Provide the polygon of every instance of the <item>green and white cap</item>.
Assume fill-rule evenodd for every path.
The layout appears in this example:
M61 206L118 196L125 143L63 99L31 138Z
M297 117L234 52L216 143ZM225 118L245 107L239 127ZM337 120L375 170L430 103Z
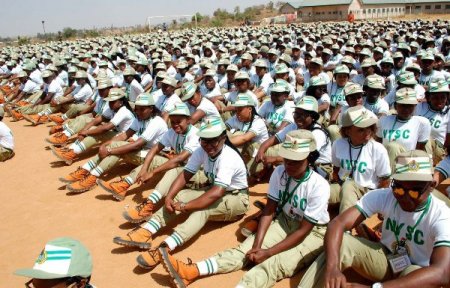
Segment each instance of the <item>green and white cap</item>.
M385 88L385 83L384 79L380 76L376 74L374 74L366 77L364 84L364 86L368 86L369 88L376 89L384 90Z
M283 63L276 65L275 68L275 74L282 74L289 73L289 71L287 65Z
M432 52L428 52L428 51L422 56L421 60L430 60L435 61L435 58Z
M362 68L370 67L372 66L376 66L377 64L373 58L367 58L365 59L364 59L361 65Z
M19 73L18 71L17 77L20 78L24 77L28 77L28 74L24 71L20 71Z
M363 93L364 92L361 86L360 85L355 83L349 82L344 88L344 95L346 96L359 93Z
M184 101L185 101L193 97L194 94L197 89L197 85L193 82L184 82L181 88L181 100Z
M378 122L378 118L372 113L362 106L358 105L353 107L348 108L342 117L342 127L346 127L355 126L361 128L365 128L373 125L377 123Z
M105 89L113 86L112 81L110 78L106 77L104 78L100 78L98 81L97 88L100 89Z
M166 84L173 87L176 87L177 83L177 80L175 78L168 76L166 77L165 77L161 83Z
M221 135L226 129L226 127L223 121L220 117L209 117L204 120L201 125L197 134L200 138L215 138Z
M295 130L287 133L286 137L279 150L279 156L291 160L298 161L306 159L310 153L316 150L316 143L314 135L308 130L301 129L299 130Z
M148 93L142 93L138 95L134 104L136 106L154 106L155 104L154 96Z
M109 102L111 101L115 101L120 99L126 97L126 95L124 91L122 89L118 88L113 88L109 91L108 98L107 96L104 100Z
M255 61L254 66L257 67L261 67L266 68L268 67L266 61L262 59L259 59Z
M245 79L249 80L250 78L248 73L244 71L240 71L236 73L235 77L236 81L238 79Z
M246 93L239 93L237 96L236 100L232 105L232 106L237 107L242 107L251 106L256 107L256 104L252 97L252 96L245 92Z
M417 96L416 92L413 88L405 87L406 88L402 88L397 91L395 97L395 102L398 104L418 104Z
M76 240L71 238L58 238L48 242L36 260L32 269L20 269L15 271L15 274L21 276L38 279L56 279L79 276L85 278L91 276L92 272L92 258L87 248L83 244Z
M307 96L302 97L296 105L295 108L303 109L304 110L313 112L318 113L318 103L316 99L312 96L311 96L305 95Z
M390 57L385 57L381 60L380 64L384 63L388 63L389 64L394 65L394 62L392 58Z
M310 61L310 63L314 63L320 66L323 66L323 60L320 58L314 57L316 58L312 58Z
M398 155L395 160L395 172L391 177L395 180L404 181L433 181L433 168L432 161L426 151L414 150L413 151L405 152Z
M231 65L228 65L226 71L232 71L237 72L239 71L239 67L238 69L237 65L233 64L229 64Z
M392 58L395 58L393 59L398 58L404 58L404 55L399 51L398 51L394 53Z
M283 81L277 81L270 86L270 93L274 92L279 93L289 93L290 91L290 90L287 84Z
M327 85L326 81L320 76L315 76L311 77L311 78L309 82L309 86L323 86Z
M77 79L88 78L88 76L86 71L78 70L75 75L76 80Z
M169 116L176 115L190 116L190 112L188 106L184 103L177 103L172 110L169 111Z
M446 93L450 92L449 86L448 82L442 79L437 80L439 81L434 81L430 82L430 84L428 88L428 92L431 93L439 93L443 92Z
M416 85L417 83L417 81L413 72L409 71L405 71L399 75L398 82L402 84L409 85Z
M52 76L53 74L53 72L49 70L44 70L41 75L43 79L44 78L47 78Z
M76 73L78 70L79 69L75 66L72 66L68 68L68 73Z
M336 66L336 67L333 72L334 75L339 74L348 74L349 76L350 72L349 68L345 65L340 65Z
M136 71L132 68L130 67L126 67L128 68L125 68L123 72L123 76L132 76L136 75Z

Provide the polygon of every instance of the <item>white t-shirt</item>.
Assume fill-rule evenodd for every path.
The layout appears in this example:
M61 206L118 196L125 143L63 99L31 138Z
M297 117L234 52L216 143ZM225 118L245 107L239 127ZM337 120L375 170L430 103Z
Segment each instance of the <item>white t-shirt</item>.
M133 113L124 106L122 106L114 115L110 121L115 126L117 131L120 132L126 132L130 127L135 117L134 117Z
M202 97L202 99L198 107L195 107L188 103L186 103L188 107L191 114L192 115L194 114L196 110L202 110L205 114L204 118L208 118L213 117L220 118L221 116L215 105L208 99L204 97Z
M252 123L248 122L244 123L239 120L236 115L235 115L228 119L225 123L227 127L235 131L250 132L254 133L256 135L251 141L251 143L257 143L261 144L262 143L269 138L267 128L265 124L263 119L256 115Z
M431 135L430 133L431 139L437 140L440 144L444 144L447 134L450 133L450 112L443 113L433 110L427 102L423 102L416 105L415 115L424 117L428 119L430 123L431 129ZM445 107L444 110L448 109L448 107Z
M344 87L339 87L335 81L331 82L327 85L327 91L330 98L330 104L332 107L336 107L338 105L342 106L346 106L348 105L345 98L344 91Z
M219 84L216 83L214 88L212 90L208 90L205 85L206 84L201 84L200 88L200 92L202 96L209 99L214 97L219 96L222 94L220 88Z
M140 85L143 87L141 88L145 88L153 79L151 75L149 73L145 72L145 73L141 75L141 80Z
M324 225L328 223L330 219L327 209L328 205L328 201L330 194L330 187L327 181L317 173L311 169L307 171L304 179L293 179L286 175L284 165L279 165L272 173L269 184L268 198L279 203L279 206L285 203L282 208L283 213L290 218L301 221L303 218L309 222L315 224Z
M4 123L0 121L0 146L4 147L5 148L13 150L14 148L14 138L12 132L8 126Z
M24 93L31 94L36 92L40 90L40 85L31 80L27 80L27 81L23 87L21 86L20 88Z
M384 99L380 98L379 97L375 103L369 103L367 100L367 98L364 98L364 102L363 106L368 110L372 112L377 115L382 114L383 114L387 115L389 112L389 105Z
M332 161L334 167L339 167L338 175L341 180L345 181L347 177L351 177L356 183L362 187L372 189L376 189L380 178L390 176L391 174L391 169L388 154L386 149L382 144L377 142L374 140L370 140L367 144L359 146L354 146L350 144L347 138L342 138L334 141L332 148ZM353 177L351 175L353 169Z
M136 139L140 138L144 139L146 144L145 143L144 149L149 149L158 143L163 136L163 135L168 129L166 123L161 117L157 116L147 120L141 121L136 118L135 117L130 127L135 133L131 139L138 140Z
M200 147L196 149L188 161L184 169L194 175L203 165L203 169L210 183L216 186L220 186L226 189L226 191L233 191L237 189L244 189L248 188L247 175L246 167L242 159L238 153L227 145L224 145L222 151L215 159L211 159L205 151Z
M276 131L279 126L284 122L294 123L293 114L293 103L286 101L280 106L275 106L271 100L264 102L261 106L258 111L258 115L260 115L264 120L270 134L273 135Z
M411 263L422 267L426 267L430 265L430 258L434 248L443 246L450 247L450 210L444 202L431 195L430 195L426 206L419 211L411 212L407 212L403 211L395 198L391 189L387 188L372 191L363 196L357 203L356 207L366 218L376 213L380 213L383 217L382 234L381 243L390 251L394 253L397 241L397 237L400 242L405 241ZM395 233L399 234L396 238Z
M432 73L428 75L421 73L419 77L419 81L418 81L420 85L424 85L428 86L429 85L431 81L444 80L445 80L445 77L440 71L432 70Z
M236 102L239 92L237 91L232 91L234 92L225 93L224 97L226 101L230 102L232 104ZM246 92L245 93L251 96L255 104L256 103L257 103L257 107L255 108L259 109L259 101L257 98L257 96L251 91L249 90Z
M74 94L74 99L78 102L85 102L89 99L93 92L91 87L86 83L83 87L80 88L76 94Z
M315 138L316 142L317 151L318 151L320 155L316 162L322 164L330 164L332 160L331 154L332 152L331 139L327 139L325 132L320 129L317 129L321 126L315 123L313 131L311 131ZM279 142L279 143L283 143L285 139L287 134L291 131L297 130L299 129L295 123L291 123L282 130L275 134L275 136Z
M250 82L255 85L256 88L261 88L267 96L268 94L269 96L269 88L272 83L274 83L274 81L270 74L271 73L266 73L260 80L260 78L257 74L253 74L250 79Z
M169 97L163 94L159 96L157 100L155 96L155 102L156 100L155 106L162 112L168 112L173 109L174 109L176 104L178 103L182 103L182 102L178 95L174 93Z
M161 140L159 141L161 145L166 146L164 147L169 147L174 150L178 155L185 150L192 154L196 149L200 147L199 136L198 138L197 133L198 129L194 126L190 125L186 134L177 134L172 128L165 132Z
M127 99L131 102L135 102L138 95L144 92L144 90L140 83L135 79L133 79L133 80L130 84L126 84L126 91Z
M435 170L441 172L439 173L443 174L446 179L449 178L450 178L450 156L446 156L435 168Z
M61 86L57 80L53 80L48 86L47 94L48 93L54 93L53 99L55 99L63 96L64 94L64 92Z
M377 137L381 138L385 146L391 141L395 141L404 146L408 150L412 150L416 149L417 143L426 143L429 139L431 127L429 122L426 118L419 116L412 116L408 121L399 120L396 115L391 115L387 116L384 116L380 118L377 131Z

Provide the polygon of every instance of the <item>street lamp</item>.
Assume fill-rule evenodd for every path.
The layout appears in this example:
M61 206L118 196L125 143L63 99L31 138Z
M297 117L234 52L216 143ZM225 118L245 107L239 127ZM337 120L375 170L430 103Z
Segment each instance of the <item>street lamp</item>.
M41 21L42 23L44 34L45 35L46 34L45 27L45 21L43 20Z

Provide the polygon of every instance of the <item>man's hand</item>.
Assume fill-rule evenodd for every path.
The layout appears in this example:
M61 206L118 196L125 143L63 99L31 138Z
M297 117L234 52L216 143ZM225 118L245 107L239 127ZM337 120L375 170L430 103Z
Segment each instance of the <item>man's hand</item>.
M138 174L136 179L136 183L140 184L145 183L154 176L153 172L148 172L141 170Z
M98 155L100 159L106 158L106 157L110 155L110 154L107 147L105 146L107 145L101 145L99 149Z
M168 197L166 197L165 200L165 206L166 210L170 213L174 213L175 212L174 207L174 203L173 199L171 199Z
M325 277L325 287L328 288L340 288L353 287L351 286L347 286L346 278L344 274L336 267L335 268L329 271L328 269L326 270Z
M246 258L256 264L259 264L263 262L272 256L267 249L255 248L253 248L246 253Z

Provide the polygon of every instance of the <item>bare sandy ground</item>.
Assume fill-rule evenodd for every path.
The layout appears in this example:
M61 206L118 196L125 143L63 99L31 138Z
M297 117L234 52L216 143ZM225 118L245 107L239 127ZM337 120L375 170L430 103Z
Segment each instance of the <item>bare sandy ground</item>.
M4 122L13 130L16 144L16 156L12 159L0 164L0 208L2 212L0 224L1 237L0 244L0 287L21 287L28 279L13 275L13 271L19 268L32 267L36 258L47 241L56 237L69 236L80 240L90 249L94 262L92 283L99 287L164 287L169 285L167 274L161 265L150 272L137 267L135 260L140 251L119 246L112 242L112 237L126 234L134 226L124 222L121 215L125 205L135 205L151 192L149 187L135 187L123 202L118 202L100 188L79 195L70 195L58 178L72 171L84 163L83 159L70 167L61 165L47 148L48 144L44 140L48 132L47 125L32 127L25 121L12 123L5 117ZM189 256L195 262L224 249L235 246L243 239L236 235L243 220L232 223L209 223L201 232L199 236L191 240L180 250L176 250L176 256L185 261ZM245 272L243 270L228 274L213 276L196 281L189 287L234 287ZM267 188L267 183L251 188L251 201L262 198ZM294 278L282 280L274 287L297 287L300 278L297 274ZM120 175L125 175L132 167L122 166L105 176L105 180ZM154 244L158 245L171 232L171 228L161 230L160 236L155 239Z

